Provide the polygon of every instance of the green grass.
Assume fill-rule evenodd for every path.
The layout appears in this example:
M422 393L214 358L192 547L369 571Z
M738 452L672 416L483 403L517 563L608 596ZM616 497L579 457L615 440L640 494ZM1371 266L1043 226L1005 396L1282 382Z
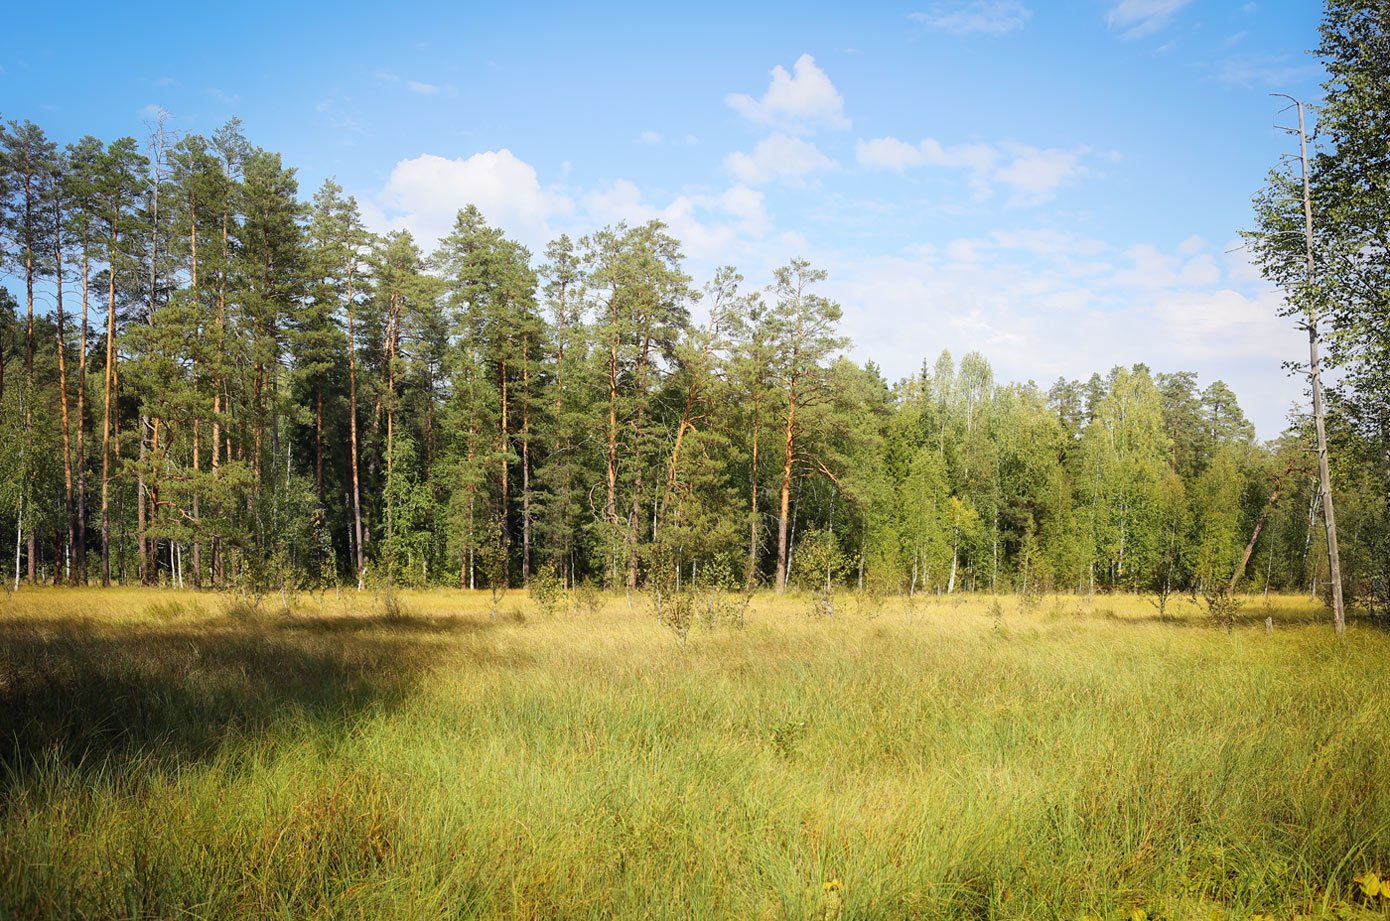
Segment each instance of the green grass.
M1301 599L1249 600L1234 631L1210 627L1190 604L1166 620L1137 598L1048 598L1031 611L1006 598L997 618L987 598L889 602L869 617L844 598L833 621L805 617L806 600L754 598L746 628L694 629L684 649L639 599L610 598L597 614L540 617L520 592L508 595L494 624L484 593L402 593L394 607L368 594L305 598L287 615L278 599L248 612L215 595L166 591L33 589L0 604L0 918L660 918L807 919L934 918L1202 918L1387 916L1352 890L1356 874L1390 871L1390 634L1357 620L1338 642L1322 609Z

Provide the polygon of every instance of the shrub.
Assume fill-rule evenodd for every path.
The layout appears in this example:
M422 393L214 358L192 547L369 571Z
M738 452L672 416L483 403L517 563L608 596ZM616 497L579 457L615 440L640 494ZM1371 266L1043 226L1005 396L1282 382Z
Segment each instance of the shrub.
M553 616L564 602L564 588L553 563L548 563L532 576L529 588L530 597L542 615Z

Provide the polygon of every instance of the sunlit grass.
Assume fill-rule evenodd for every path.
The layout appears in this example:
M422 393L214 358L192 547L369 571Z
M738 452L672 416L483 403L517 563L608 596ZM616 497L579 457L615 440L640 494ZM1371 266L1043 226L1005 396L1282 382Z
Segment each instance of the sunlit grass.
M254 611L232 597L187 591L30 589L0 601L0 907L21 917L688 918L1131 918L1196 918L1384 913L1353 878L1390 873L1390 759L1385 672L1390 635L1357 620L1338 642L1323 607L1305 598L1247 599L1233 631L1209 626L1197 602L1172 602L1167 617L1136 597L930 598L874 604L843 595L833 619L807 617L808 599L755 597L745 627L695 628L683 649L641 596L610 596L598 613L540 616L521 591L507 594L494 623L487 593L402 591L393 602L367 591L266 598Z

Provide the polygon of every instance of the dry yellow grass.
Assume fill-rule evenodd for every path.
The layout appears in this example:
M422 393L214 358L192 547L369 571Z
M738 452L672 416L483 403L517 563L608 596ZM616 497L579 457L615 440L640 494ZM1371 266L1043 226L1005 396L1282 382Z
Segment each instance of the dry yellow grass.
M21 917L712 918L1130 918L1196 918L1381 913L1375 900L1356 895L1353 876L1390 870L1390 756L1384 743L1387 634L1359 621L1337 642L1322 606L1301 598L1247 599L1234 630L1217 629L1186 599L1165 620L1141 598L1056 596L1026 607L1013 597L891 599L879 606L843 595L834 619L807 617L808 599L754 597L745 628L696 626L683 647L642 596L606 598L598 612L541 617L522 591L507 594L493 622L489 594L452 591L302 595L287 610L276 595L252 612L236 598L188 591L31 589L0 602L0 907Z

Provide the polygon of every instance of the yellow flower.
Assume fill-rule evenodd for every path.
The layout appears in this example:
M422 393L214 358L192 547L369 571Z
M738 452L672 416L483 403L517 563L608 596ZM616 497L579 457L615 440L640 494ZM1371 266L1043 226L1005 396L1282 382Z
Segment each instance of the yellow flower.
M823 888L826 892L830 892L837 891L843 888L841 881L836 878L824 883Z

